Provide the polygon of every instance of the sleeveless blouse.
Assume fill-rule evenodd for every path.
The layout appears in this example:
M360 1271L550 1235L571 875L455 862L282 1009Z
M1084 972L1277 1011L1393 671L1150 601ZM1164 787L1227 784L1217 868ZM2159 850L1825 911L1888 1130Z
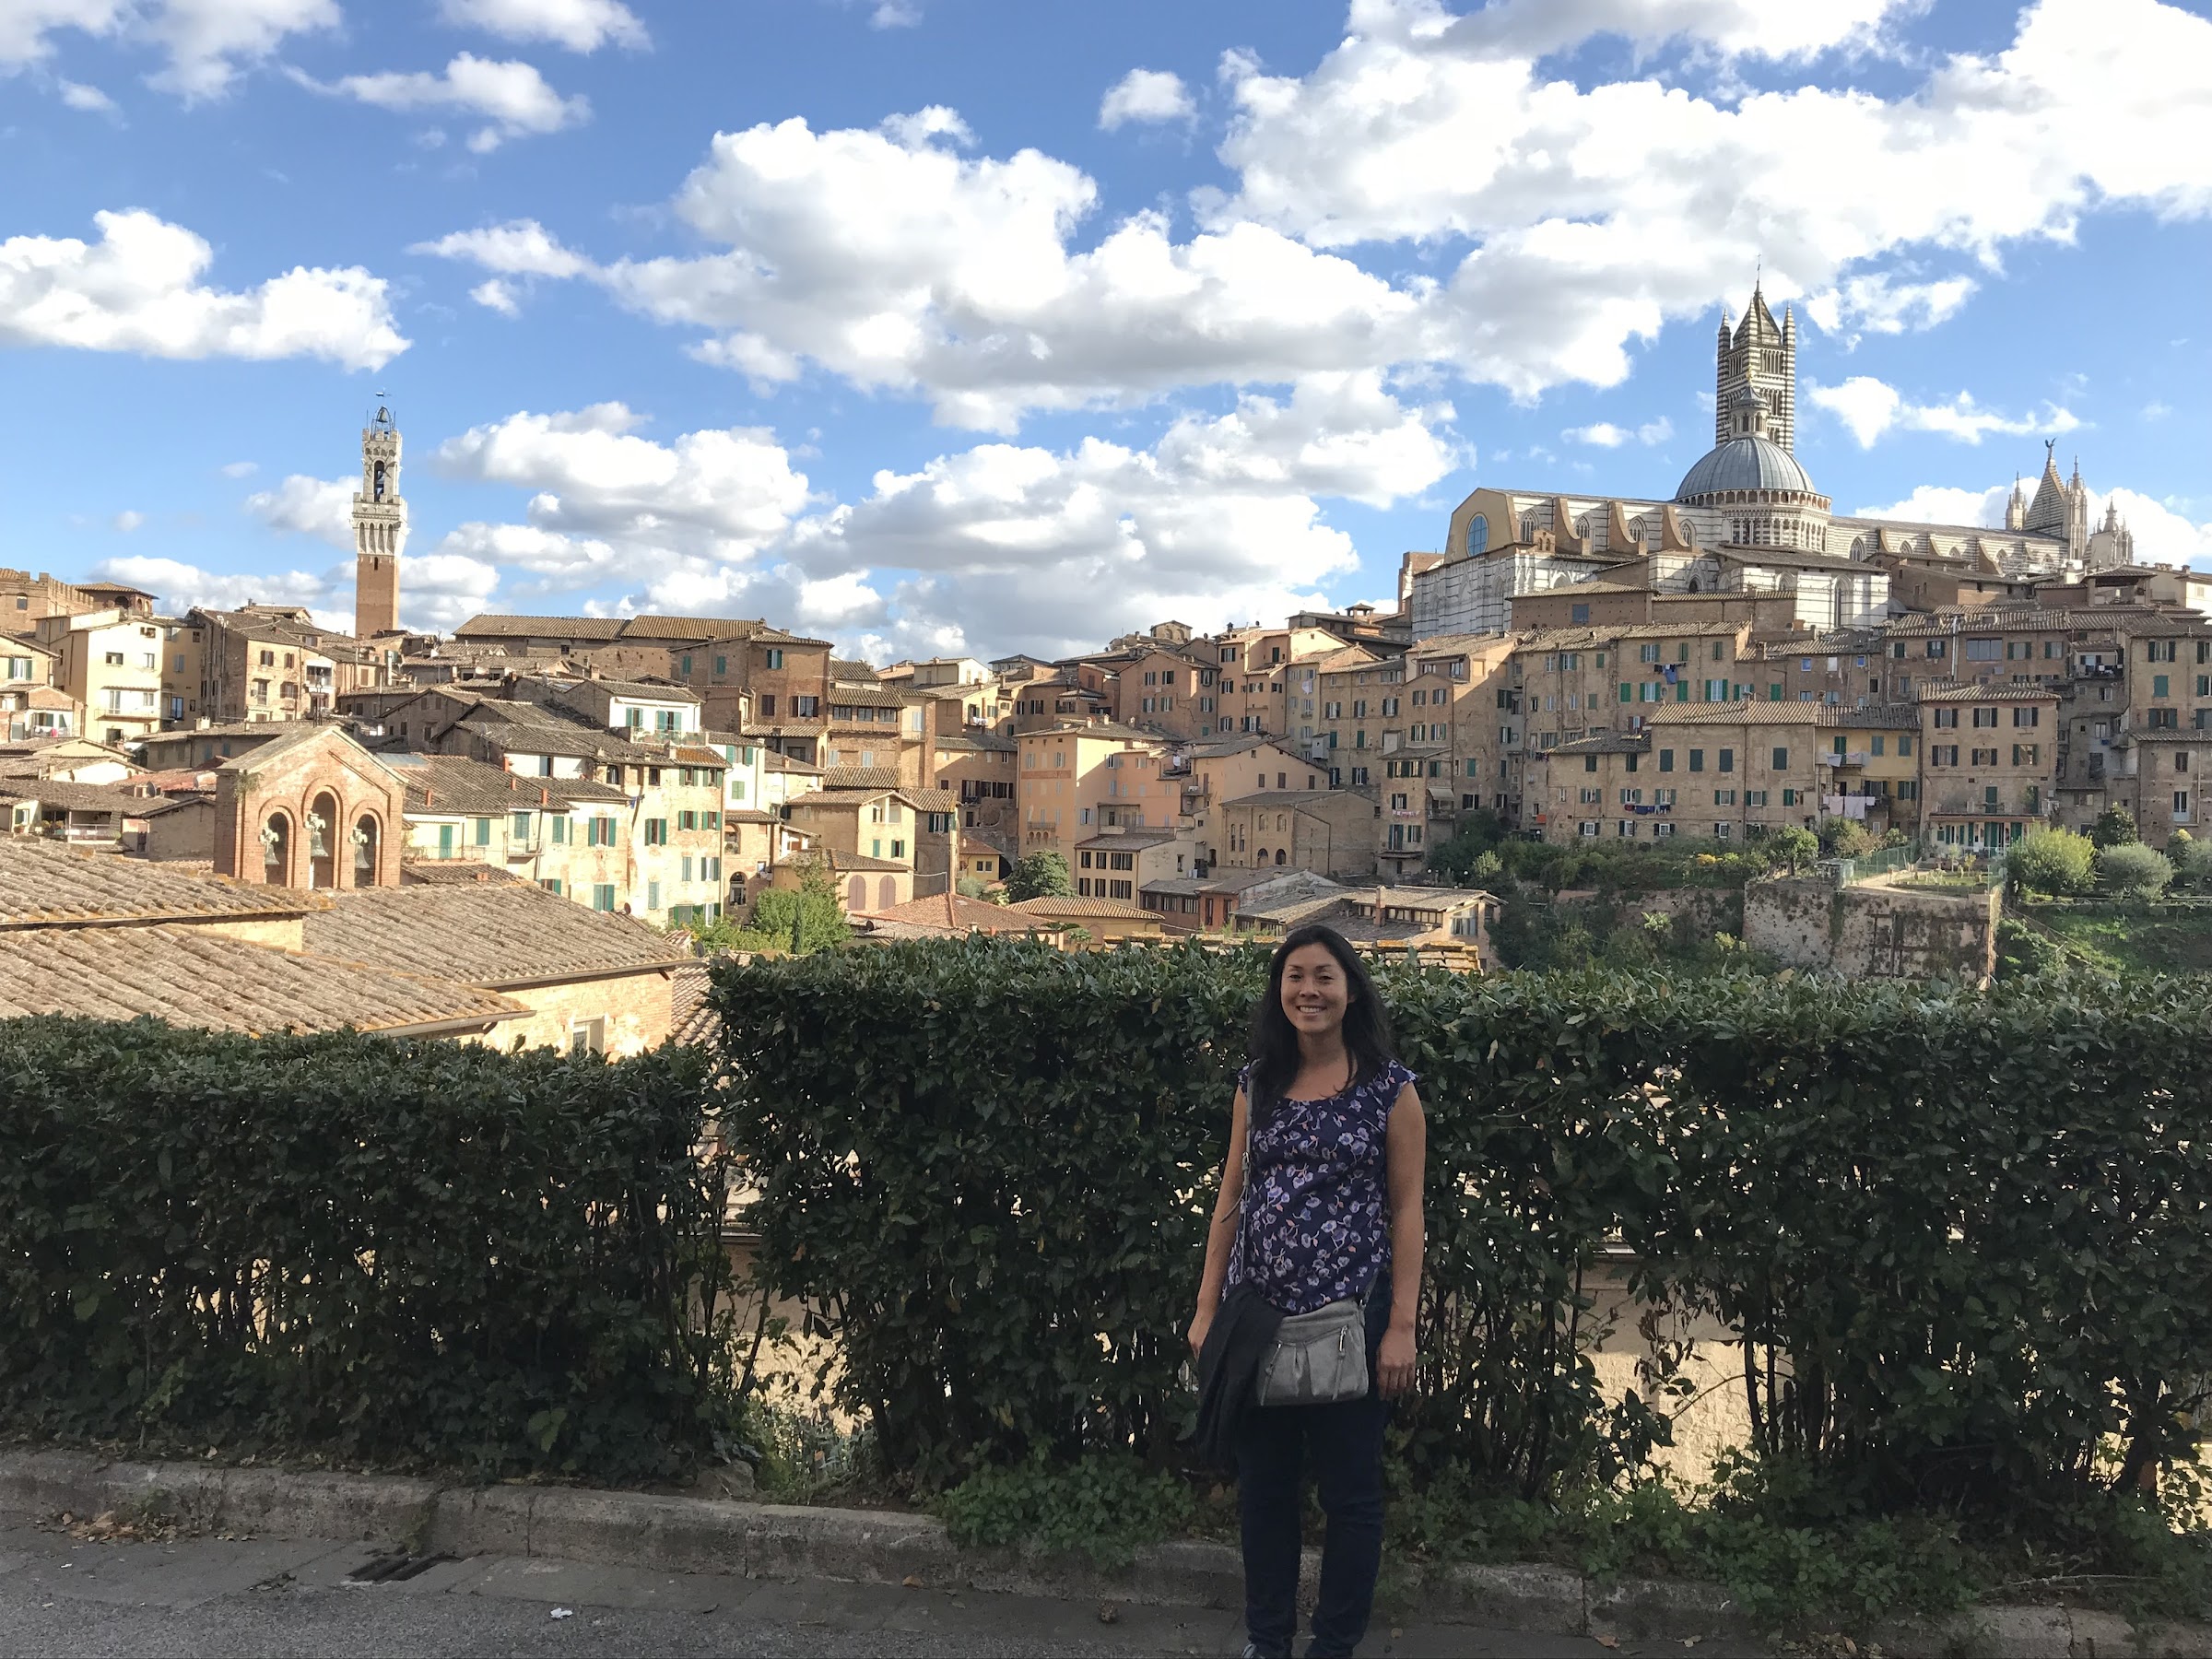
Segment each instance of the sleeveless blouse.
M1321 1100L1278 1100L1271 1115L1252 1135L1238 1244L1232 1249L1227 1284L1252 1281L1267 1301L1287 1314L1307 1313L1333 1300L1361 1298L1390 1268L1385 1131L1400 1090L1418 1077L1395 1061L1335 1095ZM1249 1065L1239 1080L1251 1100Z

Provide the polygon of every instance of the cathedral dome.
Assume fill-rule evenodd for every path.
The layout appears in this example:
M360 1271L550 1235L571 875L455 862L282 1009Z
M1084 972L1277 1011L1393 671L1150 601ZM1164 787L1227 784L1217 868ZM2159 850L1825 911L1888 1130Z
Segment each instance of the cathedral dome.
M1747 435L1727 439L1697 462L1684 477L1673 499L1683 503L1723 492L1754 490L1815 493L1810 478L1793 455L1764 436Z

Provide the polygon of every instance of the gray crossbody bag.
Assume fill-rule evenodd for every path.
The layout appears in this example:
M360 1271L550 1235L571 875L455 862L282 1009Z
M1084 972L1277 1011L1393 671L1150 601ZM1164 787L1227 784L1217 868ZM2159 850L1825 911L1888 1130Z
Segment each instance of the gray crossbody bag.
M1362 1299L1340 1299L1304 1314L1282 1316L1275 1340L1259 1365L1253 1402L1262 1406L1329 1404L1366 1397L1370 1387L1364 1303ZM1253 1194L1253 1114L1247 1096L1247 1127L1238 1240L1241 1277L1249 1280L1250 1209Z

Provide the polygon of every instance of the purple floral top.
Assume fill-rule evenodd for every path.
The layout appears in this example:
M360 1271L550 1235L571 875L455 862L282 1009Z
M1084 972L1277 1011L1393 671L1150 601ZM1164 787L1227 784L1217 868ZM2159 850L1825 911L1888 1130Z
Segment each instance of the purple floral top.
M1390 1114L1403 1087L1417 1080L1416 1074L1394 1061L1381 1072L1324 1100L1280 1100L1253 1137L1238 1248L1232 1250L1228 1284L1252 1280L1268 1301L1288 1315L1312 1312L1333 1300L1360 1298L1390 1267L1385 1137ZM1239 1078L1250 1099L1249 1070Z

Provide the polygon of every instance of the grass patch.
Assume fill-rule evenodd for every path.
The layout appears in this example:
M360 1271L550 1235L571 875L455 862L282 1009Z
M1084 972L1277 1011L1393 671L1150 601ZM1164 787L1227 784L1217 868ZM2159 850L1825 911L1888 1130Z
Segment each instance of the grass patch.
M2031 913L2060 943L2092 965L2112 972L2185 974L2212 972L2212 912L2200 909L2134 912L2116 908L2038 905Z

